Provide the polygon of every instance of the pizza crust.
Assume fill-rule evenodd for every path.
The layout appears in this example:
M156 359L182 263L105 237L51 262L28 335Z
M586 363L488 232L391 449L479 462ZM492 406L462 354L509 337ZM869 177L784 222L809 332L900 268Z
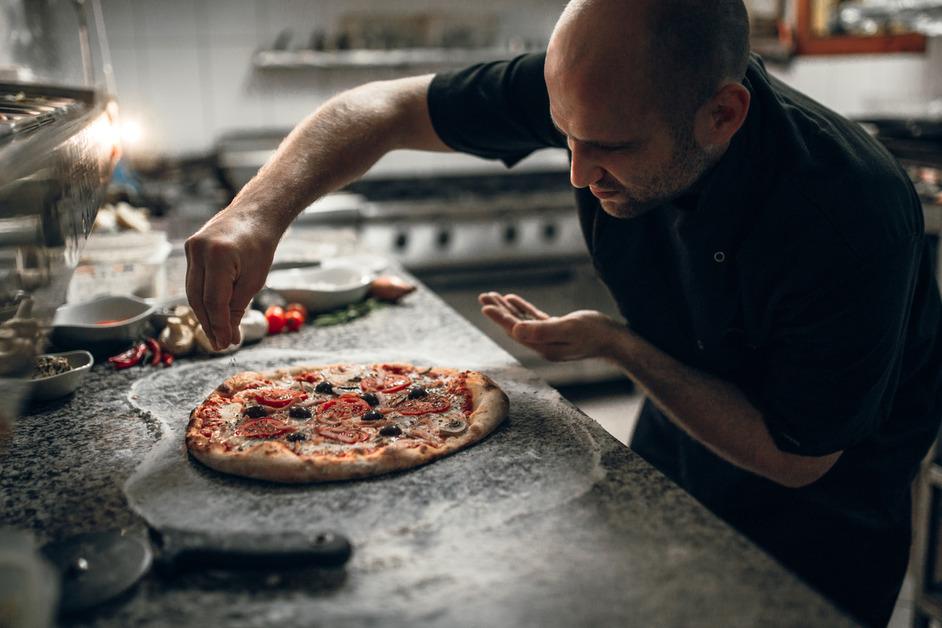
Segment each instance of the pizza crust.
M262 442L242 451L226 450L225 446L201 434L202 422L197 415L198 406L191 414L186 434L186 446L191 455L207 466L221 472L251 478L286 483L302 483L347 480L374 476L424 465L478 442L487 436L508 416L509 401L505 393L487 376L480 372L433 368L427 374L448 379L463 375L471 397L472 413L466 417L469 427L464 433L446 439L442 447L434 447L424 444L417 446L407 439L393 441L370 453L347 452L340 456L328 453L298 454L282 442L275 440ZM227 396L260 379L274 380L303 372L347 367L347 365L311 366L303 365L266 373L246 372L230 377L215 390ZM416 367L402 364L412 370Z

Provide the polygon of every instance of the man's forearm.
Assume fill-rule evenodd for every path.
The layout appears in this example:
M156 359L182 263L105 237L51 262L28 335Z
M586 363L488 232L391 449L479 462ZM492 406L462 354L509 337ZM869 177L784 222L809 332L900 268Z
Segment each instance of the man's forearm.
M283 232L302 209L321 196L344 186L359 177L387 152L400 148L414 148L432 150L448 150L434 132L429 121L425 96L431 75L391 81L371 83L345 92L331 99L298 125L281 144L273 157L241 191L228 209L233 211L263 212L268 225Z
M800 456L783 452L776 446L758 409L732 384L684 365L630 331L624 330L616 333L608 356L646 393L654 404L675 424L719 456L735 465L788 487L800 487L815 481L833 465L841 453L820 457Z

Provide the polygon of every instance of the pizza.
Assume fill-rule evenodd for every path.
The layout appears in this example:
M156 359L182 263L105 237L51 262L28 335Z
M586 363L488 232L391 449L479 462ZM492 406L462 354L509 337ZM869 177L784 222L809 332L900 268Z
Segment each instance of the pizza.
M354 479L419 466L476 443L493 431L507 416L509 404L507 397L491 379L480 372L397 364L345 364L295 366L270 372L242 372L227 379L191 412L185 440L189 454L207 466L224 473L277 482L298 483Z

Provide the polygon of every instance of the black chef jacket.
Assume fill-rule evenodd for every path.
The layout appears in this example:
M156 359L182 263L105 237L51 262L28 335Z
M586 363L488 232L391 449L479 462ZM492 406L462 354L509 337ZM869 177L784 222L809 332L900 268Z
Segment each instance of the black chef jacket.
M588 190L576 190L583 233L596 268L634 331L679 361L737 385L759 409L777 446L787 452L815 457L843 450L843 455L825 477L802 489L789 489L727 463L672 424L648 401L642 411L631 447L711 509L859 619L872 624L886 623L904 574L910 541L910 485L939 428L942 363L939 295L926 243L921 205L907 177L894 159L859 127L770 77L757 57L751 59L744 83L753 96L748 117L721 161L682 203L668 204L631 220L608 216ZM566 146L550 119L541 53L435 76L427 96L432 122L442 140L456 150L513 164L538 148Z

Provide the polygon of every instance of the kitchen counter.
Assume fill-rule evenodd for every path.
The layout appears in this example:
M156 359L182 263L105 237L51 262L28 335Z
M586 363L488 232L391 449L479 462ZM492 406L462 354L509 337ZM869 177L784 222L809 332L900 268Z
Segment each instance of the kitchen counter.
M196 529L278 531L328 528L347 534L354 546L354 556L343 570L262 576L192 573L169 578L150 573L130 594L68 624L103 626L155 625L200 626L337 625L562 626L589 625L674 626L829 626L854 625L833 607L546 386L424 288L397 306L385 307L350 323L273 337L225 358L181 360L170 369L137 368L116 372L97 364L83 387L71 398L37 407L18 421L12 443L0 454L1 525L31 530L41 543L81 532L120 528L142 534L144 523L128 504L124 489L153 522ZM187 459L180 436L190 408L228 373L307 359L312 360L338 360L403 358L485 370L508 392L511 404L510 418L491 436L474 447L418 469L369 480L290 488L223 476Z

